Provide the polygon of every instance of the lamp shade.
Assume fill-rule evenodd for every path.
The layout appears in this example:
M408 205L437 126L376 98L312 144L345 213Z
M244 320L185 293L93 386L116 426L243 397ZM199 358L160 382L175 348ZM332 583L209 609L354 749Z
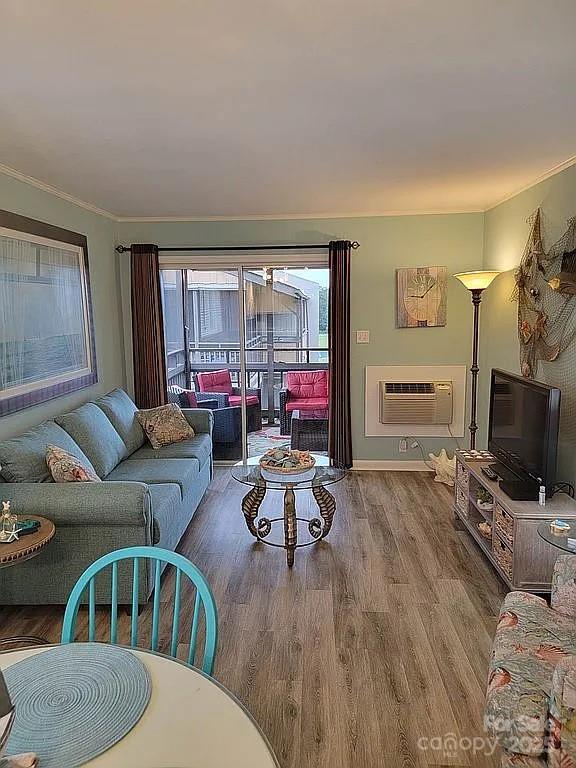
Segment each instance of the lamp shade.
M475 290L485 290L500 273L500 271L469 271L471 272L456 273L453 276L461 281L466 288L472 291Z

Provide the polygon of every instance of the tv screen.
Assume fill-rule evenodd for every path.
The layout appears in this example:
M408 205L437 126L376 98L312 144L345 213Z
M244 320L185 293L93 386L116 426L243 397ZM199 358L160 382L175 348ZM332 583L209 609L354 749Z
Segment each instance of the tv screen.
M490 400L489 449L497 459L521 477L527 476L547 486L555 481L556 457L560 395L560 390L541 383L526 379L502 371L492 370Z

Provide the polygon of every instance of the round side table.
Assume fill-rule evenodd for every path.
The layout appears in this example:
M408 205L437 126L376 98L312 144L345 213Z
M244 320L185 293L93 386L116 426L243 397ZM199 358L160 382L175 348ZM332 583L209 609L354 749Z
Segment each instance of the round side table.
M36 556L47 546L54 536L55 532L54 523L46 518L34 515L27 515L25 518L40 521L40 528L34 533L25 535L18 539L8 543L0 543L0 569L15 565ZM48 643L45 639L35 636L16 636L7 638L0 638L0 647L8 644L19 643L30 645L39 645Z

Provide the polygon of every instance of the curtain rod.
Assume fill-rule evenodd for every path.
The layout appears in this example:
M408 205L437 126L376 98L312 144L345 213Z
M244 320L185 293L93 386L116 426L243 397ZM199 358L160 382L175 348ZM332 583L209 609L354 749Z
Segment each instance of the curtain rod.
M288 250L309 250L328 249L330 244L285 244L283 245L253 245L231 246L198 246L176 247L159 247L158 251L169 252L195 252L218 251L247 251ZM118 245L115 249L120 254L127 252L131 252L131 246ZM352 249L356 249L361 246L358 241L354 241L350 243Z

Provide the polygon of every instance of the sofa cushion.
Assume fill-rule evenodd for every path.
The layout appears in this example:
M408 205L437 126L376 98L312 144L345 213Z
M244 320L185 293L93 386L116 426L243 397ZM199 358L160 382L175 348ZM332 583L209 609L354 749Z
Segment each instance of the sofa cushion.
M179 485L182 497L184 496L189 486L194 483L199 473L200 466L197 458L179 458L177 459L146 459L140 460L132 459L121 462L105 479L109 481L132 481L145 483L149 485L171 483Z
M543 599L525 592L510 592L505 598L500 615L493 647L485 714L485 728L493 735L497 737L500 745L512 752L528 755L539 755L544 749L548 717L548 709L554 671L558 663L576 654L576 635L573 618L566 617L550 609Z
M146 438L143 430L136 416L138 409L127 393L120 389L116 389L95 401L106 415L126 445L128 453L132 453L143 445Z
M101 482L100 477L93 471L85 466L77 458L67 451L58 447L50 444L47 449L46 458L46 462L53 478L56 483L83 482Z
M69 434L56 423L47 421L18 436L0 443L0 464L3 477L9 482L44 482L52 479L46 461L46 453L48 445L52 444L67 451L77 458L85 468L95 472L94 467L82 450Z
M56 417L55 421L71 436L89 458L97 473L100 477L104 477L124 458L128 455L128 450L124 442L103 411L95 403L88 403L69 413Z
M192 438L195 433L179 406L175 402L154 408L138 411L137 417L150 443L154 449Z
M161 540L166 538L165 533L166 529L170 528L175 511L180 505L182 501L180 487L176 484L170 484L154 484L149 486L149 490L152 503L153 525L153 540L154 544L158 544Z
M210 436L205 433L199 433L192 438L157 449L153 449L149 444L144 446L129 457L127 461L146 459L164 459L187 458L197 458L201 468L210 457L212 452L212 442Z

